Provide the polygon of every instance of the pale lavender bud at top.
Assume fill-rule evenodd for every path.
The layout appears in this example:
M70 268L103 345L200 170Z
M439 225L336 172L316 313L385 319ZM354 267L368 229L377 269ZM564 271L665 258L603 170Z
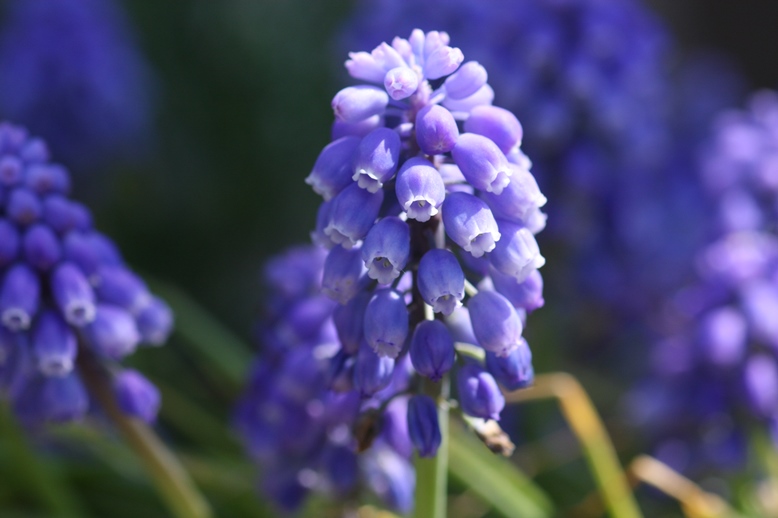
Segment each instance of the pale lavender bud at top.
M62 253L60 243L52 229L46 225L38 224L33 224L25 233L22 246L24 253L24 257L28 264L33 266L40 271L46 271L56 264L60 260Z
M19 331L29 328L33 317L37 313L41 288L38 276L30 267L22 263L18 263L7 270L0 286L0 321L4 326L13 331Z
M53 193L67 194L70 190L70 178L68 172L63 166L56 164L38 164L27 168L25 180L25 185L35 192L41 195Z
M152 423L156 420L161 398L157 387L137 371L129 369L123 371L117 375L113 382L113 388L119 406L124 413L148 423Z
M541 192L533 175L527 169L511 164L512 173L510 182L499 195L489 192L482 192L481 196L489 205L496 217L527 226L531 214L546 204L547 199Z
M121 359L134 351L140 340L140 335L134 320L128 312L118 307L105 304L98 304L94 320L83 328L84 337L87 343L94 351L103 356L113 359Z
M477 92L481 87L487 83L488 75L486 69L476 61L470 61L461 66L458 70L449 76L444 83L447 96L453 99L462 99L470 96Z
M469 362L458 370L457 377L458 399L463 412L468 415L485 419L499 420L501 412L505 404L505 400L493 376L476 363Z
M420 374L427 377L436 382L440 380L444 374L452 369L455 359L454 342L445 324L438 320L425 320L418 324L413 334L409 348L409 352L414 369Z
M464 55L459 48L453 48L446 45L442 45L426 56L423 68L423 73L425 77L432 80L441 78L452 73L457 69L464 59Z
M136 324L143 343L154 345L162 345L167 339L173 327L173 314L169 306L162 300L154 296L152 296L150 301L138 312L136 319Z
M363 284L361 279L366 272L360 249L346 249L341 246L335 246L330 251L325 260L322 277L322 292L341 304L345 304L361 290Z
M391 179L397 170L401 142L398 133L388 128L377 128L364 137L358 145L352 179L358 182L359 187L366 189L373 194L384 186L382 185Z
M469 112L478 106L491 105L494 99L494 92L490 85L486 84L479 89L479 90L469 97L459 100L447 98L442 101L443 106L454 112Z
M407 64L398 51L385 42L383 42L371 52L371 55L375 61L381 65L384 71L399 67L406 66ZM381 83L382 78L375 82Z
M331 104L336 118L346 122L357 122L382 113L386 108L389 101L389 97L385 90L377 87L365 85L360 85L345 88L338 92L333 99Z
M352 168L354 156L360 140L357 136L346 136L332 142L326 146L319 155L310 174L305 178L305 183L312 186L313 190L327 200L331 199L352 183Z
M419 394L412 397L408 404L408 409L407 418L409 435L420 457L434 457L441 443L441 435L438 417L438 412L437 405L433 399L427 395Z
M532 356L530 348L525 339L522 338L519 342L518 346L504 357L498 356L491 352L486 352L486 368L493 375L497 382L506 389L511 391L516 390L530 386L534 381L534 371L532 363Z
M78 267L71 263L67 262L60 264L53 272L51 278L51 288L55 301L66 321L75 327L82 327L94 319L96 310L94 293L87 279Z
M449 315L460 305L464 295L464 287L465 277L458 260L452 252L442 249L432 249L425 253L419 263L417 280L419 291L424 301L432 307L434 312Z
M528 312L532 312L544 305L543 290L543 281L542 276L538 270L533 270L523 282L518 282L515 277L504 274L496 270L492 269L490 276L496 291L506 297L515 308L522 308Z
M513 173L513 169L504 154L489 138L472 133L465 133L460 135L455 146L452 151L453 158L468 182L477 189L499 195L508 184Z
M515 309L507 299L498 293L489 291L480 291L476 295L470 298L467 304L474 333L479 345L486 350L501 356L505 356L519 344L523 330L521 319Z
M436 215L445 198L445 186L439 173L427 159L416 157L406 161L398 172L395 187L395 192L399 203L407 213L408 218L423 222L428 221L431 217Z
M42 214L42 207L38 196L30 190L23 188L14 188L8 195L6 206L6 215L13 221L23 226L30 225L39 219Z
M363 80L374 83L381 83L386 73L383 63L378 62L369 52L352 52L348 54L350 59L345 62L345 66L349 74L356 79Z
M746 351L748 327L744 317L738 310L732 307L721 307L710 312L701 320L699 334L700 346L702 350L704 359L716 365L726 366L738 364Z
M464 124L464 131L485 136L495 143L503 153L507 154L516 147L520 146L523 136L523 128L514 114L509 111L499 107L488 105L481 105L473 108Z
M20 245L20 239L17 227L5 219L0 219L0 268L12 263L17 257Z
M774 416L778 403L778 367L774 358L765 354L757 354L748 359L743 372L745 389L751 406L756 413L762 417Z
M402 295L395 290L387 289L382 289L376 291L366 307L364 317L364 328L365 340L378 355L393 358L397 358L404 346L409 330L409 316L405 301Z
M383 189L373 193L359 187L356 183L352 183L334 198L330 207L328 223L324 230L325 234L334 242L347 247L352 247L365 237L377 218L384 198Z
M364 315L367 304L372 297L372 293L365 291L361 291L344 305L340 305L335 308L333 312L333 319L337 334L343 350L350 354L354 354L358 351L359 345L364 340Z
M18 157L6 155L0 158L0 185L10 187L19 184L22 178L23 167L21 162Z
M399 218L391 216L382 219L371 228L367 235L361 248L362 258L368 270L369 277L376 279L379 283L386 284L399 277L406 265L410 254L410 230L407 224Z
M98 269L93 282L94 290L100 301L124 308L134 314L138 314L141 309L150 303L151 296L144 282L132 272L121 266L106 266Z
M63 376L72 371L77 353L77 343L75 334L58 313L47 308L37 317L32 334L32 347L37 363L38 368L45 376Z
M332 123L331 138L333 141L347 136L363 137L376 128L383 126L384 120L381 115L375 115L361 121L353 122L347 122L336 120Z
M395 364L395 360L388 356L379 356L368 344L362 343L356 357L353 369L353 383L354 387L360 394L364 398L372 396L389 385L392 380Z
M497 223L491 211L486 203L472 195L460 192L448 194L443 204L442 213L446 234L456 243L476 258L480 257L485 253L492 251L500 237Z
M386 74L383 83L386 90L394 100L399 100L407 98L417 91L419 83L419 78L417 73L412 69L406 66L401 66L389 70Z
M446 109L438 105L428 105L420 110L416 117L415 123L416 139L422 151L428 155L433 155L447 153L453 149L459 135L457 124L452 114Z
M498 223L501 231L501 238L489 255L490 263L500 272L513 277L519 282L523 282L531 273L545 264L545 259L540 253L539 247L533 235L527 228L503 220Z

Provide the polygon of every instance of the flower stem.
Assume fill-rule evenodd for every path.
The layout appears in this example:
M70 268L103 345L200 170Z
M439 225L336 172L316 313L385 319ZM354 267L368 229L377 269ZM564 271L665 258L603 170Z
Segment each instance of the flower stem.
M573 376L565 373L551 373L537 376L533 387L510 393L506 398L506 402L521 402L549 398L557 399L563 415L581 444L584 454L597 483L604 502L611 516L615 518L638 518L642 516L627 481L607 432L591 400L583 388Z
M99 403L109 418L121 432L127 442L139 457L152 477L160 493L175 516L179 518L210 518L211 512L208 504L195 487L188 475L171 451L167 449L151 428L139 420L126 416L117 405L109 379L105 370L83 347L79 352L78 359L82 378L89 391Z
M429 458L416 458L415 462L416 474L416 493L414 513L415 518L446 518L447 490L449 423L449 411L447 399L449 394L449 381L448 376L444 376L440 383L432 387L438 402L438 418L441 435L441 443L436 456Z

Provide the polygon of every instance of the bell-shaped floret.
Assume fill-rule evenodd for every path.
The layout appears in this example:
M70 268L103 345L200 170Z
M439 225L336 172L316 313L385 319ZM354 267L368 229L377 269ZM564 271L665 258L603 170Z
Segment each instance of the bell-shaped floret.
M469 133L481 135L493 141L503 153L507 154L516 147L520 146L523 136L523 129L520 123L513 113L502 108L490 105L482 105L473 108L464 124L464 130Z
M389 289L383 289L375 292L365 309L364 320L364 332L366 341L377 355L397 358L404 346L409 330L409 315L403 296L395 290Z
M30 327L32 320L38 309L41 288L38 276L30 267L23 263L18 263L6 271L0 287L0 323L12 331L24 330Z
M531 351L526 341L522 338L519 342L518 346L511 351L505 356L498 356L490 352L486 352L486 368L492 374L499 384L508 390L516 390L530 386L534 380L534 371L532 363L532 356Z
M370 397L389 385L392 380L395 364L395 360L388 356L380 356L369 346L363 343L360 348L357 354L353 369L353 378L354 389L358 391L363 398Z
M394 100L400 100L408 97L415 93L419 85L419 78L417 73L412 69L406 66L400 66L389 70L385 75L383 83L386 90Z
M79 268L70 262L64 262L55 268L51 276L51 287L55 302L67 322L76 327L82 327L94 319L96 310L94 293L87 279Z
M510 182L499 195L482 191L481 196L489 205L496 217L529 227L529 222L534 213L546 203L547 199L541 192L534 177L527 169L511 164L513 172Z
M417 280L420 293L424 301L432 307L434 312L439 312L449 316L460 304L464 296L465 275L456 257L452 252L442 249L433 249L424 254L419 264Z
M517 347L520 341L523 330L521 319L515 309L505 297L495 292L483 290L469 299L467 304L475 337L483 348L500 356L504 356Z
M39 220L43 211L39 197L31 190L24 188L14 188L8 195L5 208L7 216L16 223L22 226L27 226Z
M407 415L409 435L420 457L434 457L441 443L441 435L438 417L438 411L436 403L431 397L421 394L412 396L408 404L408 411Z
M356 181L360 187L374 193L383 187L383 184L391 179L397 170L401 143L400 138L397 132L387 128L377 128L364 137L357 147L356 158L352 179Z
M454 147L459 136L459 132L456 121L451 113L446 109L438 105L433 104L425 107L420 110L416 116L415 125L416 139L419 146L424 153L428 155L433 155L446 153L451 151Z
M12 263L17 257L19 252L21 239L20 239L19 233L15 225L5 219L0 219L0 268L4 267Z
M77 343L76 336L58 312L46 308L37 318L32 333L32 349L39 369L45 376L63 376L72 371L77 353Z
M523 282L532 272L545 265L545 259L540 253L539 247L533 235L527 228L510 223L506 221L502 221L498 224L501 231L501 238L489 256L490 262L499 272L513 277L519 282Z
M150 299L138 312L136 318L136 324L141 337L141 341L146 344L157 345L162 345L167 339L173 327L173 314L169 306L162 300L152 295Z
M439 209L445 198L445 185L440 174L429 161L423 158L416 157L410 159L405 162L398 173L395 186L395 190L398 201L409 217L420 222L425 222L437 214Z
M331 103L336 119L346 122L357 122L379 114L383 113L389 101L389 97L387 93L384 89L367 85L358 85L344 88L336 94Z
M59 240L53 230L48 226L41 224L34 224L28 228L24 235L22 245L25 261L40 271L47 271L61 259L62 252Z
M485 419L499 420L501 412L505 404L505 400L493 376L476 363L469 362L457 371L458 399L463 412L468 415Z
M100 355L112 359L121 359L134 351L140 341L140 336L135 321L130 313L121 308L105 304L98 304L94 320L83 328L83 334L86 342L92 349Z
M337 246L331 249L325 261L322 277L322 292L340 304L345 304L361 290L364 284L363 277L366 272L360 249L346 249L341 246Z
M396 217L390 216L382 219L371 228L367 235L361 248L362 258L368 270L369 277L378 280L379 283L386 284L399 277L406 265L410 254L410 231L407 223Z
M155 422L160 405L161 399L159 391L152 383L136 370L127 369L117 375L113 382L113 387L117 402L122 411L126 414L149 423Z
M513 173L513 169L504 154L493 141L484 136L471 133L463 133L459 137L455 146L452 151L452 156L464 176L471 185L477 189L499 195L508 184Z
M523 309L530 313L544 305L543 290L543 281L542 276L538 270L533 270L523 282L518 282L515 277L504 274L492 268L490 274L495 290L507 298L514 307Z
M323 232L334 242L349 248L355 245L366 236L378 216L384 198L383 189L373 193L359 187L356 183L352 183L334 198L330 207L328 222Z
M492 251L500 237L497 223L491 211L486 203L472 195L462 192L457 192L447 195L442 207L442 214L446 233L451 239L474 257L479 258L485 253Z
M338 305L333 311L333 321L337 332L338 338L344 351L354 355L358 350L359 344L364 340L364 316L365 310L369 301L372 297L372 293L365 291L361 291L344 305Z
M453 367L455 359L454 342L445 324L438 320L425 320L418 324L413 334L409 348L409 352L414 369L420 374L429 378L433 381L439 381L445 373Z
M455 99L448 97L442 102L443 106L454 112L469 112L478 106L491 105L494 99L494 91L489 84L485 84L480 89L470 96L463 99Z
M328 144L320 153L311 172L305 179L305 183L312 186L313 190L327 200L331 199L352 183L352 167L355 154L360 142L359 138L355 136L345 136Z
M455 72L448 77L444 83L447 96L453 99L459 100L471 96L487 83L488 77L486 69L476 61L469 61L463 65Z

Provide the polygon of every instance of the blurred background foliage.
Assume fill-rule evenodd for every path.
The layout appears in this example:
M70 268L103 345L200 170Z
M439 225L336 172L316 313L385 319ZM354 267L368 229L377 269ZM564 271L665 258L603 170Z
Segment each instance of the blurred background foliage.
M342 55L337 54L340 28L353 3L341 1L267 0L165 1L124 3L137 30L138 42L154 73L155 122L147 149L88 171L73 170L76 197L92 205L98 228L114 238L132 267L156 280L151 286L176 309L179 327L166 347L135 355L130 363L140 366L161 389L164 403L157 430L177 450L220 516L274 516L254 492L253 470L226 425L252 351L251 332L260 301L259 269L262 261L286 246L308 240L319 198L303 182L321 148L329 141L332 95L343 86ZM0 415L0 516L166 516L166 512L134 456L99 419L27 436L3 411ZM748 91L778 87L778 4L757 0L653 0L649 3L669 26L681 55L714 50L731 59L744 75ZM594 487L576 443L553 404L529 405L515 422L519 447L514 459L563 510L576 506ZM577 333L554 309L555 301L547 296L547 306L533 315L530 330L536 371L566 370L575 374L592 395L625 462L644 447L620 419L618 407L625 381L585 361L586 349L570 355ZM643 491L646 516L679 516L676 505ZM456 507L466 516L479 516L484 507L466 492ZM327 506L313 506L309 516L328 516ZM546 275L552 275L554 257L550 255ZM452 481L451 493L465 489ZM634 344L620 343L627 355Z

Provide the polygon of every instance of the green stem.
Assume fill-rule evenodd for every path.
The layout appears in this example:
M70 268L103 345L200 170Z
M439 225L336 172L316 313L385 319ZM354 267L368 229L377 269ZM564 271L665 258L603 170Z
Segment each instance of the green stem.
M126 416L117 405L110 382L104 369L83 347L79 353L78 359L82 378L88 389L100 404L108 417L124 435L126 441L139 457L154 480L158 490L168 505L173 514L179 518L208 518L212 515L209 506L195 487L188 475L179 462L150 428L143 422Z
M444 376L439 385L434 387L435 396L438 401L438 418L441 435L441 443L436 456L429 458L421 458L417 456L415 461L416 475L416 492L414 518L446 518L447 490L449 423L449 410L447 401L449 390L449 383L448 376Z
M580 442L584 455L597 483L601 495L610 515L616 518L641 518L641 514L606 430L589 396L574 377L565 373L553 373L536 376L534 387L510 393L505 399L510 402L517 402L549 398L557 398L561 411L570 427Z
M83 512L75 498L70 494L68 489L50 467L33 452L23 432L8 411L7 406L0 410L0 436L8 452L13 471L27 485L34 488L36 497L48 510L54 516L69 518L81 516Z

